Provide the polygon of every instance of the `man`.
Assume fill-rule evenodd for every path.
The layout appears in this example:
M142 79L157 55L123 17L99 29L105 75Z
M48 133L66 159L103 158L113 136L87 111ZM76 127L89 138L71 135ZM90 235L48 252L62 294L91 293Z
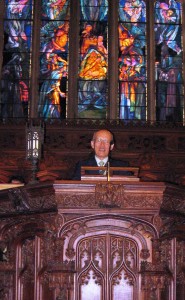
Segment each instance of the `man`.
M80 161L77 163L74 174L72 179L75 180L81 180L81 167L84 166L94 167L97 166L106 166L109 160L110 166L111 167L127 167L129 166L128 162L117 160L115 160L109 157L111 151L113 150L114 146L113 134L109 131L104 129L95 132L91 141L91 147L94 151L94 155L90 158L86 160ZM114 174L121 175L132 175L132 173L127 171L118 171ZM88 171L87 174L96 175L98 171Z

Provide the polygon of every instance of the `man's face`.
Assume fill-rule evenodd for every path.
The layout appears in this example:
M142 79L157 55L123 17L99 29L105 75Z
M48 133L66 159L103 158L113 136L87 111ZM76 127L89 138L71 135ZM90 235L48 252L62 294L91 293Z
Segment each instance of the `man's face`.
M110 150L112 150L114 146L114 144L111 145L110 143L112 140L112 136L110 132L105 130L99 130L94 136L92 141L91 142L91 146L93 150L94 148L95 154L98 158L102 160L103 159L110 155L109 154Z

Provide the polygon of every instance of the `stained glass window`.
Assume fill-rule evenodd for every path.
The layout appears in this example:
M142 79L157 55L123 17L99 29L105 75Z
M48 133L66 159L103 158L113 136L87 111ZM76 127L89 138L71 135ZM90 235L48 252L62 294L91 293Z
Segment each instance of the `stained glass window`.
M181 4L177 1L171 0L167 2L165 1L155 1L155 45L156 51L155 66L156 70L155 74L156 86L156 119L160 121L183 121L183 93L182 70L182 47L181 32L182 28L181 19Z
M71 118L112 119L148 121L148 120L184 122L185 117L184 110L183 47L184 28L182 24L182 17L185 13L185 8L180 0L150 0L98 0L38 0L2 0L0 4L0 18L4 17L0 23L0 34L1 41L0 46L0 68L0 119L17 118L25 118L60 119ZM152 18L148 17L150 12L153 12Z
M33 9L33 4L32 0L19 0L21 1L6 0L5 3L4 32L4 42L3 59L1 81L0 114L2 118L20 118L28 116L28 112L30 97L29 89L30 85L30 71L31 61L30 59L31 55L32 33L32 29L33 17L32 13Z
M68 50L69 14L69 0L52 1L42 0L42 22L40 33L41 40L40 45L40 78L39 101L38 112L40 117L45 119L52 118L66 118L67 85L68 61Z
M79 74L78 87L78 116L81 118L105 118L107 113L107 81L108 59L107 32L108 24L107 25L108 7L108 0L93 1L80 0L80 10L81 12L80 29Z

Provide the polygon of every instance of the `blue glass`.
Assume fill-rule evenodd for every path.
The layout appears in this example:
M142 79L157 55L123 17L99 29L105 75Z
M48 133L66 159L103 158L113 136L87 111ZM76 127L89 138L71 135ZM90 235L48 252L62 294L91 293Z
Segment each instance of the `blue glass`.
M80 0L81 10L81 20L84 21L107 21L108 7L108 0L98 0L100 1L94 0Z
M107 98L107 83L104 81L97 81L99 80L94 81L90 81L86 80L87 81L79 81L79 90L78 94L79 102L78 108L79 112L79 117L86 118L84 117L91 118L106 118Z

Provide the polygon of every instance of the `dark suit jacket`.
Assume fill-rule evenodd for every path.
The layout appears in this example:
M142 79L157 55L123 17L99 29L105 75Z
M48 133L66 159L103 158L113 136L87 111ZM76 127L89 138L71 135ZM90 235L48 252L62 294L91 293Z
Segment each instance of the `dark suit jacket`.
M76 164L75 170L73 175L72 180L81 180L81 166L89 166L93 167L98 166L97 163L95 159L95 157L93 157L86 160L80 161ZM117 160L110 158L109 157L110 167L128 167L129 165L129 163L125 161ZM132 175L132 172L128 171L118 171L113 173L116 175L123 175L128 176ZM93 171L87 171L86 174L93 175L97 175L99 174L98 171Z

